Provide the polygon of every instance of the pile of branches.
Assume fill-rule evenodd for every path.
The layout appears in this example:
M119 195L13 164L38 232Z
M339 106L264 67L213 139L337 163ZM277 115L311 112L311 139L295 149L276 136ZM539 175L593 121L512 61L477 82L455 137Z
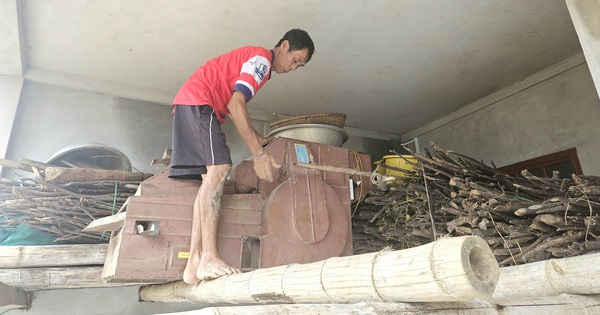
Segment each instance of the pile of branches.
M66 243L98 243L107 242L109 235L93 232L82 232L82 229L95 219L112 215L118 211L129 196L135 193L141 181L118 181L112 180L90 181L52 182L45 180L43 174L37 173L33 179L0 179L0 229L14 229L19 225L24 224L31 228L47 233L55 237L55 242Z
M597 218L600 208L600 176L580 176L572 174L571 178L561 178L556 171L551 178L539 178L524 170L519 177L513 177L468 156L443 149L434 143L430 143L436 155L427 152L413 155L418 160L414 173L408 174L415 178L398 187L394 187L387 192L373 191L358 208L353 218L355 237L359 244L357 250L366 252L384 244L400 249L422 245L444 236L478 235L486 239L501 266L515 265L549 259L575 256L600 250L600 225Z

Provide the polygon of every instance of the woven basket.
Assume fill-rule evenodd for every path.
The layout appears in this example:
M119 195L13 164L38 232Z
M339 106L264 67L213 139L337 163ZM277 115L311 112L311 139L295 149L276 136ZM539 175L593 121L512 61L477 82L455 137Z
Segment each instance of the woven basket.
M288 118L276 121L270 124L270 129L273 130L283 127L291 125L304 124L324 124L334 126L340 128L344 127L346 115L343 113L322 113L320 114L313 114L290 117Z

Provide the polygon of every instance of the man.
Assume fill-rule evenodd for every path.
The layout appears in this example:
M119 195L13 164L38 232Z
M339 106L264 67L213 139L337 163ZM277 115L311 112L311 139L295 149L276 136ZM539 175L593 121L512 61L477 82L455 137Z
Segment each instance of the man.
M239 48L209 61L197 70L184 84L176 96L173 105L173 135L171 165L169 172L169 177L180 178L201 174L202 182L194 204L190 253L182 280L191 285L201 280L213 279L240 271L221 260L217 247L217 230L223 187L232 165L229 149L226 144L225 137L220 127L228 114L232 120L238 132L252 153L256 175L263 180L273 181L274 172L280 167L263 147L272 140L264 137L253 128L246 105L270 77L272 70L279 74L293 71L307 63L311 58L314 51L314 45L309 35L304 30L294 29L287 32L272 50L248 46Z

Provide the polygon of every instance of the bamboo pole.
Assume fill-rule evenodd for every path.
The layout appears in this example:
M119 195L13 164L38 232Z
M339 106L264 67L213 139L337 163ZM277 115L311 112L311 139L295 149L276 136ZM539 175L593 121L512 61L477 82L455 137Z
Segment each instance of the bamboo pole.
M290 304L268 305L236 306L210 307L198 310L180 313L177 315L227 315L250 314L272 315L289 314L308 314L331 315L345 314L348 315L361 315L378 314L374 308L366 304L352 304L348 305L344 304Z
M394 302L361 302L353 304L284 304L206 307L198 310L170 313L164 315L226 315L249 314L275 315L286 314L313 314L328 315L341 314L364 315L428 314L433 315L518 315L581 314L597 314L600 309L598 296L577 296L566 296L559 300L532 300L531 304L519 305L499 306L489 302L477 299L461 302L406 303Z
M399 251L385 250L379 252L345 257L333 257L325 260L307 264L294 264L262 269L242 274L235 274L210 281L204 281L194 285L187 285L182 282L148 286L140 289L140 299L144 301L187 302L206 304L229 303L233 304L262 303L348 303L364 301L387 302L405 302L462 301L477 297L489 297L494 290L499 274L499 267L488 245L482 238L475 236L442 238L435 242L412 248Z
M600 291L600 253L559 259L553 259L527 264L500 268L500 275L496 289L492 297L494 301L502 304L519 298L542 297L558 296L562 294L580 295L599 295Z
M498 314L495 309L494 305L484 302L431 303L421 303L417 304L384 302L360 302L352 304L282 304L262 305L228 306L208 307L197 310L173 313L179 315L227 315L250 314L272 315L289 314L305 314L336 315L340 314L355 315L408 314L422 313L433 314L455 314L465 315Z

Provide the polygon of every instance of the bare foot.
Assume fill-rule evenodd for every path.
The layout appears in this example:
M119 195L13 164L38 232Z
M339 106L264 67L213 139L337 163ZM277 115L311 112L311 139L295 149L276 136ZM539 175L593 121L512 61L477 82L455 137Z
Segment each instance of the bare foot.
M201 280L197 277L196 273L199 264L198 260L196 260L189 258L186 265L183 275L183 281L188 284L195 284L199 282Z
M227 275L241 272L240 270L229 265L222 260L217 256L210 254L203 255L197 269L196 277L201 280L210 280L218 278Z

